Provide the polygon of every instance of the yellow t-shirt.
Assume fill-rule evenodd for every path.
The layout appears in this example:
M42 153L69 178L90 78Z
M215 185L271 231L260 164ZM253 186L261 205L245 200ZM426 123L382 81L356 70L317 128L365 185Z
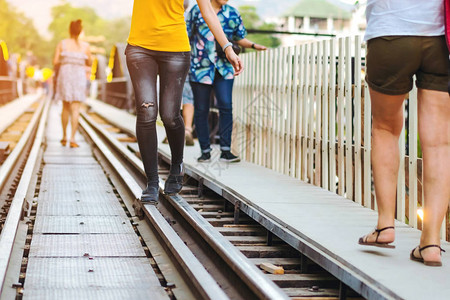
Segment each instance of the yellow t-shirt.
M129 44L142 47L148 49L157 51L180 52L190 51L190 47L186 27L184 16L184 11L183 0L134 0L133 12L130 33L128 39Z

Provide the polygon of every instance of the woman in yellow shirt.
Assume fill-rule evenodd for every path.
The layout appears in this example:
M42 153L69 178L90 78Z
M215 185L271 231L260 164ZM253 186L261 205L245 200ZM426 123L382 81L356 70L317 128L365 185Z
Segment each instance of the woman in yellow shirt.
M185 131L184 124L180 111L183 87L190 63L190 48L184 16L183 0L134 0L131 28L125 53L127 57L127 64L135 92L137 121L136 128L136 133L147 179L147 186L141 197L141 201L156 204L158 200L157 146L156 125L159 104L159 111L164 124L172 155L170 173L165 185L164 192L168 194L175 194L181 190L184 173L183 160L184 137ZM211 5L210 0L196 0L205 20L233 66L237 76L243 70L241 61L234 52L223 31L220 23ZM158 104L157 99L156 79L159 74L160 80L160 95Z

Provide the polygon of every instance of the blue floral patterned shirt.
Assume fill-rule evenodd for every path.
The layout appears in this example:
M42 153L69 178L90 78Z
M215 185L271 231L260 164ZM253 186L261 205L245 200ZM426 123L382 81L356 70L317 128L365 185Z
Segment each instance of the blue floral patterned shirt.
M217 55L215 38L206 23L202 16L198 5L195 5L189 12L187 19L187 28L191 46L191 52L190 81L211 85L213 83L216 70L226 79L234 79L234 70L231 64L227 59ZM243 24L242 19L238 11L234 7L227 5L223 5L221 9L217 15L220 21L225 34L230 41L238 41L246 37L247 32Z

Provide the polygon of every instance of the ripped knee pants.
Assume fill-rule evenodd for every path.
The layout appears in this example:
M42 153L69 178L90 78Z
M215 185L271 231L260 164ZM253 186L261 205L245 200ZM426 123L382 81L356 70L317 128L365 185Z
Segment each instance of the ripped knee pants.
M180 113L183 87L190 63L190 52L171 52L155 51L136 46L128 45L125 52L127 64L134 90L137 120L136 127L136 134L147 177L149 182L154 182L158 180L157 169L157 147L156 120L159 111L165 127L172 154L172 164L180 164L183 159L184 137L184 123Z

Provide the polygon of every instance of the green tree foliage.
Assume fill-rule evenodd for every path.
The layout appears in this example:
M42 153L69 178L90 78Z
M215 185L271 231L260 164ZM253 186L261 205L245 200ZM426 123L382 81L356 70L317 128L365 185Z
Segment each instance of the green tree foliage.
M61 40L65 38L69 37L69 28L70 22L77 19L81 19L83 23L84 30L87 35L93 35L99 25L103 26L102 22L96 13L92 8L86 7L79 8L73 6L66 2L60 5L52 7L51 13L53 20L50 24L48 28L53 35L52 42L55 44Z
M39 65L45 65L49 63L48 54L51 46L41 37L34 26L33 22L22 13L19 12L5 0L0 0L0 39L5 41L11 53L18 53L24 56L26 52L31 50L37 58Z
M242 17L244 24L247 29L268 30L275 30L275 25L273 24L262 22L259 16L256 11L256 7L252 6L240 6L238 9ZM256 43L272 48L278 47L282 43L279 39L273 35L263 34L250 34L246 37L250 40Z
M259 25L260 21L261 23L259 15L257 13L256 7L247 5L243 5L238 8L240 14L244 22L244 25L248 28L255 29Z
M11 53L20 53L23 58L28 51L32 51L36 57L37 61L40 66L51 66L55 48L59 41L69 36L69 26L71 21L82 18L85 34L89 36L97 36L104 35L105 41L95 45L95 46L104 48L107 55L114 44L120 42L126 42L131 22L130 18L125 18L110 20L101 19L91 7L74 7L65 1L58 5L52 8L52 14L53 20L49 26L49 30L53 37L50 41L46 41L40 36L31 19L27 18L23 13L19 12L5 0L0 0L0 39L6 42Z
M58 42L63 39L69 37L69 26L71 21L78 19L82 19L84 32L86 36L104 36L105 38L104 42L94 45L98 47L103 47L108 55L113 45L117 43L125 43L128 36L131 21L130 18L123 18L111 20L106 20L99 17L93 9L89 7L74 7L70 4L64 1L63 3L52 8L52 14L53 20L49 26L49 30L53 35L52 44L55 48Z
M130 29L131 21L131 16L129 17L121 18L107 21L105 28L103 30L103 34L106 38L104 46L108 54L113 45L118 42L122 43L126 43Z

